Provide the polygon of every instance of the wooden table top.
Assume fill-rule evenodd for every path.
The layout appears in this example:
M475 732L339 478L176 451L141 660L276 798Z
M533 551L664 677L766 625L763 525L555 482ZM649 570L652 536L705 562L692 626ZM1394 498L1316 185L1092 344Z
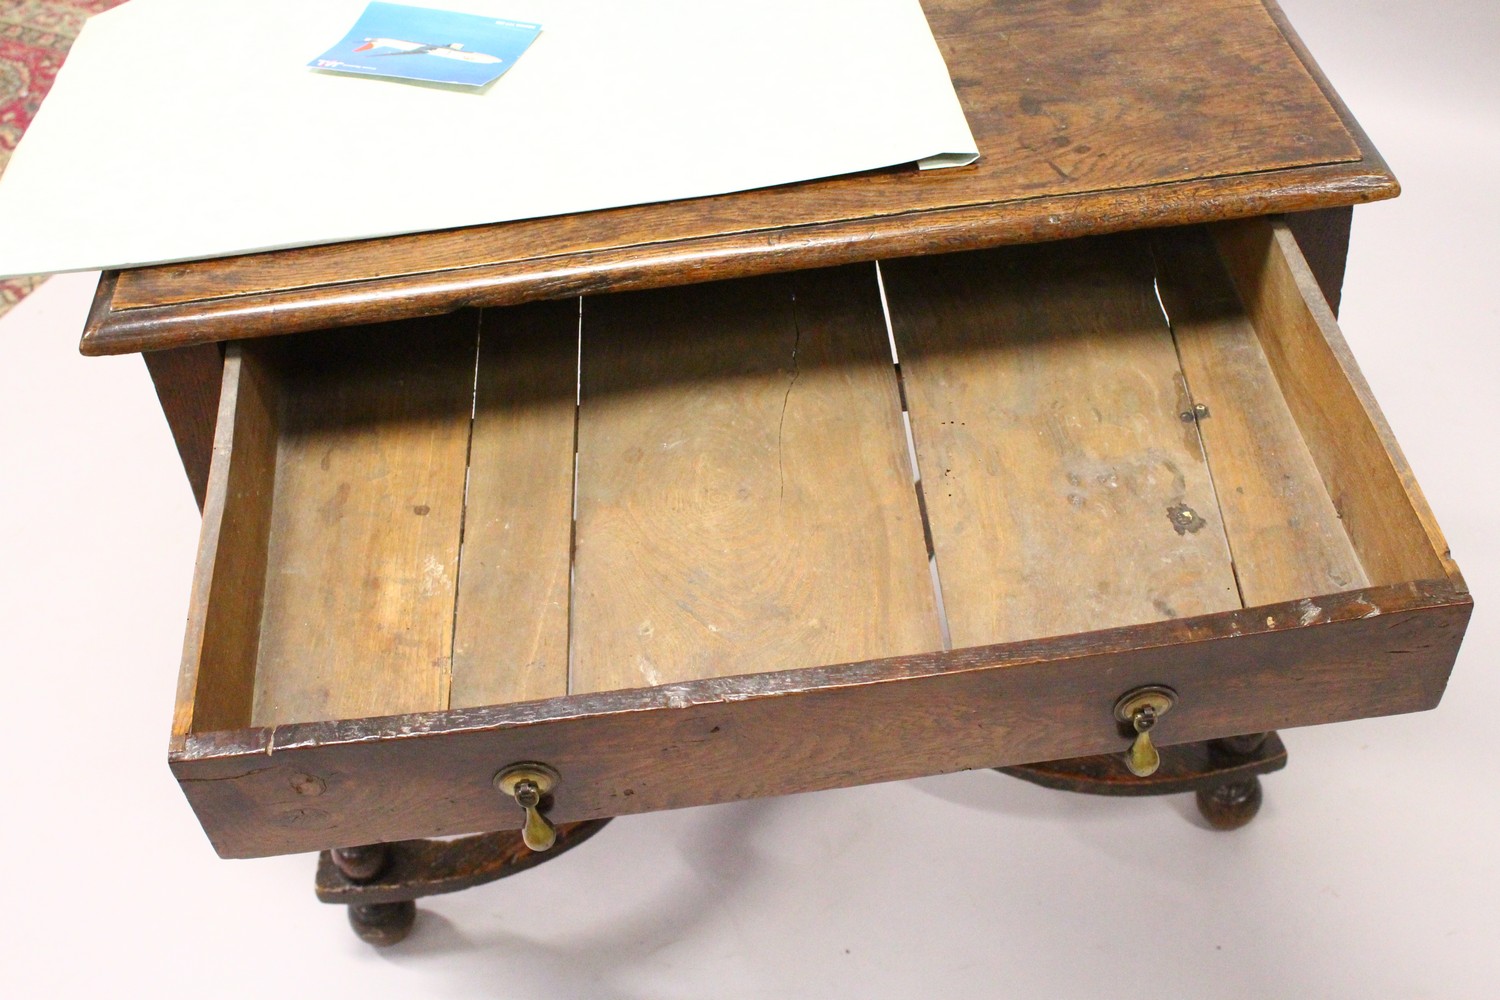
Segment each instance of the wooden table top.
M982 156L972 167L922 172L906 167L729 195L105 273L81 344L84 354L113 354L442 313L460 308L694 282L853 262L1351 204L1395 196L1400 187L1311 59L1272 0L923 0Z

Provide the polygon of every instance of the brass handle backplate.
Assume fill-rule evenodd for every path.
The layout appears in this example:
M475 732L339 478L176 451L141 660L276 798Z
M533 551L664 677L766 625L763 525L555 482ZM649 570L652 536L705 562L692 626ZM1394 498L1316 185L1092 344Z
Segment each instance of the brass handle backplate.
M523 841L529 849L539 852L548 850L556 843L556 828L540 811L543 801L560 780L559 772L543 764L527 762L511 765L495 775L494 784L499 790L515 799L525 812L525 821L521 832Z
M1150 732L1158 720L1175 705L1177 696L1172 689L1157 684L1134 689L1121 697L1114 706L1114 716L1120 722L1129 726L1136 736L1125 758L1127 769L1138 777L1149 777L1160 767L1160 755L1152 743Z

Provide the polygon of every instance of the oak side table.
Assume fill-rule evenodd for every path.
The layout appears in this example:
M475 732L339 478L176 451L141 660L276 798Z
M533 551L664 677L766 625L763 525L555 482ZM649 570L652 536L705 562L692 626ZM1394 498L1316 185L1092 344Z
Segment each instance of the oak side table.
M1398 184L1270 0L927 0L926 8L983 155L972 168L921 173L909 167L741 194L105 274L82 340L84 354L144 353L204 519L168 760L216 850L227 858L321 850L317 890L377 944L404 936L419 896L483 883L554 857L619 815L985 767L1067 790L1124 795L1196 791L1204 814L1225 829L1248 822L1285 751L1273 730L1431 708L1439 701L1472 608L1463 579L1335 323L1353 204L1395 196Z

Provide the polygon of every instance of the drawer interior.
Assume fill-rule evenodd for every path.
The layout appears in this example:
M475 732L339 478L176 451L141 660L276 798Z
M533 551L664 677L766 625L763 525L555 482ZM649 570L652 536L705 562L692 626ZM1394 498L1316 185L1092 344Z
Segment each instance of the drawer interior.
M1260 221L1235 226L1106 237L454 314L411 323L231 344L175 730L183 734L507 704L1037 639L1303 600L1313 621L1319 596L1457 575L1286 229Z

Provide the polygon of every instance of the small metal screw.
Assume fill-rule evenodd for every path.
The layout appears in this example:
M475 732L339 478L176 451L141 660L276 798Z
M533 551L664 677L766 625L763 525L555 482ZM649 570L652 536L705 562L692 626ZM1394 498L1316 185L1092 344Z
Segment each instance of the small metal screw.
M1209 412L1207 405L1202 403L1196 403L1193 408L1193 412L1196 417L1200 418L1208 416Z
M1196 512L1190 508L1184 507L1177 511L1175 516L1179 523L1186 525L1192 524L1197 518Z

